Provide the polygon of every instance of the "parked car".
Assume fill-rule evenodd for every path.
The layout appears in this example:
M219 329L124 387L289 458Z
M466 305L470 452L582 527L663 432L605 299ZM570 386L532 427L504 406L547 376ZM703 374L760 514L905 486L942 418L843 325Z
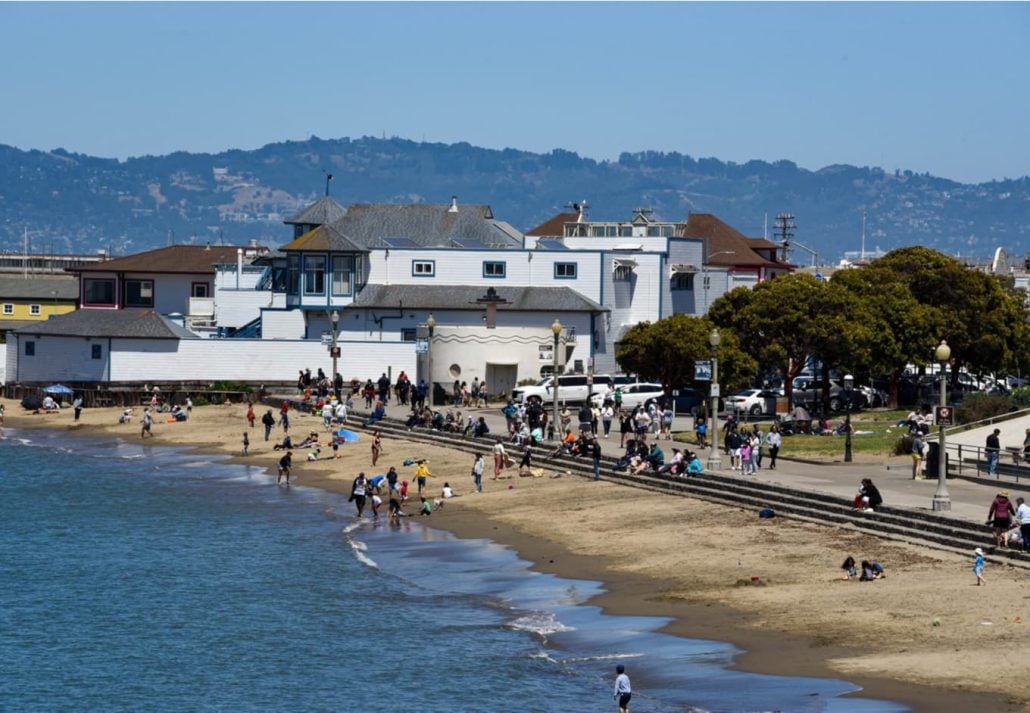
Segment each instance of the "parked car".
M615 390L622 394L622 408L630 409L652 398L664 395L664 390L661 384L650 382L640 382L638 383L629 383L618 386ZM602 406L606 393L602 386L602 391L594 393L591 397L591 403L598 406Z
M725 399L725 408L736 413L746 413L752 415L759 415L769 413L775 413L776 399L780 396L776 391L761 389L744 389L730 396Z
M818 380L810 380L805 377L797 377L793 383L794 388L792 397L794 406L802 406L810 410L820 411L819 407L823 396L823 383ZM831 412L838 412L844 410L846 405L844 389L839 380L830 378L829 383L829 398L828 407ZM853 400L851 405L853 410L868 408L868 399L860 387L853 387Z
M676 415L694 415L703 409L707 396L699 390L692 388L674 389L671 396L661 395L644 401L644 408L650 408L651 404L656 402L664 408L671 405Z
M558 400L564 403L581 403L587 400L592 391L603 390L603 386L612 378L606 374L602 375L598 374L593 375L592 384L588 383L591 377L584 374L566 374L558 376ZM512 400L518 403L543 402L550 402L553 398L552 386L554 377L548 377L532 386L515 387L512 392Z

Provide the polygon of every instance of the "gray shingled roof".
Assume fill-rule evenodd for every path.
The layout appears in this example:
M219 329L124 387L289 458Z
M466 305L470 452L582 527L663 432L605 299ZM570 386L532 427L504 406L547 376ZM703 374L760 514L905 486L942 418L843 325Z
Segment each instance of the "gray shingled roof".
M79 296L79 281L73 277L65 277L57 278L33 276L28 278L18 277L0 277L0 299L7 298L11 299L68 300L77 300Z
M521 247L523 237L510 224L495 220L488 205L460 205L453 212L450 205L430 204L355 204L348 207L345 215L331 226L358 245L368 248L383 247L379 239L393 237L406 237L421 246L451 246L451 240L455 238L472 240L497 247Z
M345 213L345 209L330 196L326 196L284 220L284 224L323 225L334 222L342 218Z
M156 339L194 339L199 337L188 330L154 311L80 309L70 313L15 330L18 335L133 338Z
M394 285L368 284L356 297L350 308L381 308L396 307L402 303L405 308L420 309L477 309L476 300L484 296L488 288L481 286L447 285ZM498 304L498 311L523 311L608 312L608 309L568 287L502 287L497 287L497 295L512 304Z

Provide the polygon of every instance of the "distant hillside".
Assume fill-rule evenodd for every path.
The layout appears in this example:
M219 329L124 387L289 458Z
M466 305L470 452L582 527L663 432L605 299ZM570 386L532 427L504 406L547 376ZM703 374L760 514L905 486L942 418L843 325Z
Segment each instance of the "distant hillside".
M332 194L343 205L353 202L447 202L454 193L461 202L491 204L497 217L525 230L562 211L567 203L587 199L593 220L629 219L633 208L647 207L664 220L683 220L689 211L714 213L749 235L761 235L766 214L771 231L775 214L788 210L796 216L798 241L820 252L825 261L835 261L844 250L858 250L863 207L868 211L867 250L921 243L951 253L986 255L999 245L1018 255L1030 251L1030 177L970 185L924 175L839 165L811 172L788 161L733 163L662 152L625 153L615 162L595 161L561 149L539 154L510 149L488 150L461 143L451 145L373 138L325 140L314 137L306 141L271 144L253 151L232 150L217 154L178 153L118 161L55 150L51 152L25 151L0 144L0 245L6 250L21 250L23 229L28 228L34 252L83 252L110 247L114 254L124 254L174 242L255 240L275 246L290 237L281 219L324 193L323 169L333 173ZM808 263L808 255L798 252L794 261Z

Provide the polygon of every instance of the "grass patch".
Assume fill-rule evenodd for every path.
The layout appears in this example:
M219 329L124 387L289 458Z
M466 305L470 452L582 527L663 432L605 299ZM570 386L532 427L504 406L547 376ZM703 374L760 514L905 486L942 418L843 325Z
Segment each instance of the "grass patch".
M852 437L852 452L878 455L888 457L894 454L895 445L899 439L907 433L907 428L897 426L898 422L908 416L909 411L887 410L870 410L851 415L853 431L868 431L872 433L859 435L855 432ZM784 437L780 453L786 456L843 456L845 440L843 436L823 436L799 434ZM696 444L694 433L675 433L675 440L691 444ZM767 433L773 421L759 422L763 432ZM844 417L834 417L830 422L833 427L843 422ZM720 443L723 435L720 431Z

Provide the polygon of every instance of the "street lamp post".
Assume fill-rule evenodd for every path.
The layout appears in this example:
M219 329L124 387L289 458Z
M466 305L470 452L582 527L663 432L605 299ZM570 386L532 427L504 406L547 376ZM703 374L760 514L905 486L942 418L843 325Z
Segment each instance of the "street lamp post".
M712 471L721 469L721 458L719 450L718 419L719 386L718 379L718 348L721 341L721 336L717 328L713 328L710 334L710 344L712 348L712 362L711 401L711 445L707 463L707 470Z
M330 316L332 331L332 344L331 348L332 362L332 382L334 391L335 391L337 368L339 353L339 349L337 344L338 334L338 325L340 317L338 310L333 310Z
M850 463L853 459L852 444L851 411L852 405L854 377L850 374L843 376L846 411L845 428L845 445L844 462Z
M946 485L947 474L946 461L946 441L945 426L939 422L938 484L933 497L932 507L933 511L951 511L950 495ZM946 369L952 352L944 339L935 350L935 356L940 365L940 407L947 407L946 389L947 385Z
M561 438L559 426L558 397L558 371L559 367L558 354L558 350L559 338L563 328L557 317L551 327L553 335L553 360L552 391L552 421L551 429L557 438Z
M432 376L432 344L436 321L431 312L427 318L425 323L428 331L428 338L426 350L426 373L428 397L430 408L434 405L434 384Z

